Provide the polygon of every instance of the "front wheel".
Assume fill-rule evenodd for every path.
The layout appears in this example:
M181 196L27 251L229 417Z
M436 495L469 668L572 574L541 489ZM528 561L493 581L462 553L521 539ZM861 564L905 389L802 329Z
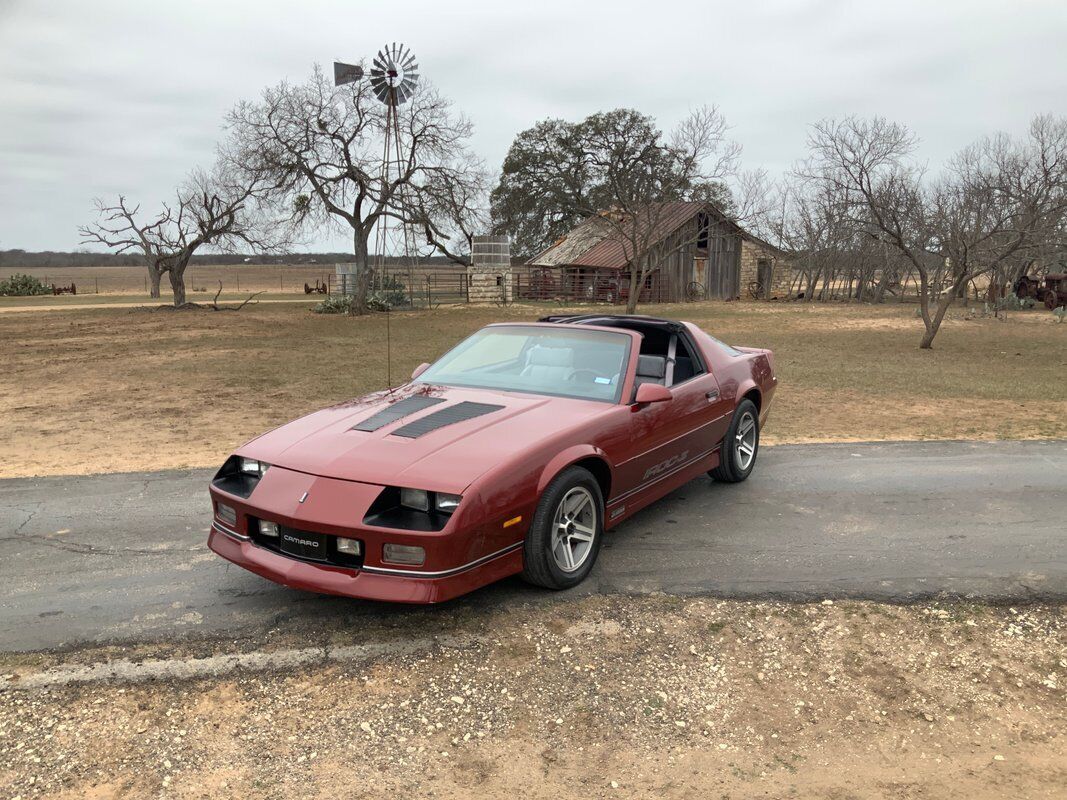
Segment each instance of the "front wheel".
M599 485L591 473L580 467L569 467L554 479L545 490L536 510L524 544L524 559L523 578L532 584L557 590L570 588L581 582L590 573L598 554L603 534L603 514L604 502Z
M752 401L745 399L738 405L721 447L719 466L709 471L709 475L717 481L734 483L743 481L750 475L754 467L759 445L759 417L757 408Z

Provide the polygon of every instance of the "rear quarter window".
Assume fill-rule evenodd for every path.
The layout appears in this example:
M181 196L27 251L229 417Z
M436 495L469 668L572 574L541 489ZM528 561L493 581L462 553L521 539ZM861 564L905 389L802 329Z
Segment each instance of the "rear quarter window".
M713 343L719 347L730 356L736 357L744 355L744 353L705 332L704 336Z

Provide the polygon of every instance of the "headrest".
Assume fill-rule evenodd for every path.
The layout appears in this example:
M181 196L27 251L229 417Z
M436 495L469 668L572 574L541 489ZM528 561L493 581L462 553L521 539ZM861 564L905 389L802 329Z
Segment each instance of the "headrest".
M665 377L667 360L664 356L648 355L639 355L636 373L638 376L661 379Z
M527 365L565 367L570 367L573 363L573 350L568 348L553 348L541 346L535 346L529 351Z

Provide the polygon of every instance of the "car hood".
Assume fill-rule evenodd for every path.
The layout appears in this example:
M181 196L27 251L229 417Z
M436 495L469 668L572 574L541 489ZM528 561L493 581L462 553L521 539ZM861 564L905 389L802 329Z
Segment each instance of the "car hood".
M519 456L547 438L586 423L590 417L613 407L601 402L487 390L410 384L391 391L379 393L318 411L263 434L240 448L238 454L296 471L359 482L461 493L486 470L512 457ZM404 425L465 402L500 406L475 417L440 427L413 438L395 435ZM405 416L374 431L354 430L355 425L406 398L426 396L443 401Z

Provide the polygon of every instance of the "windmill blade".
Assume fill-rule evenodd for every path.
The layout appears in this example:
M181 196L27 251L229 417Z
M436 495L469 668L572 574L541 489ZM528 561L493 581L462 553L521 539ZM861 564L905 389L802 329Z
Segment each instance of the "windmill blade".
M342 62L333 62L335 86L340 86L346 84L356 82L363 78L364 72L362 66L349 64Z
M391 42L382 47L373 59L370 71L372 89L380 101L387 104L400 104L406 102L414 93L419 77L417 60L411 50L404 43Z

